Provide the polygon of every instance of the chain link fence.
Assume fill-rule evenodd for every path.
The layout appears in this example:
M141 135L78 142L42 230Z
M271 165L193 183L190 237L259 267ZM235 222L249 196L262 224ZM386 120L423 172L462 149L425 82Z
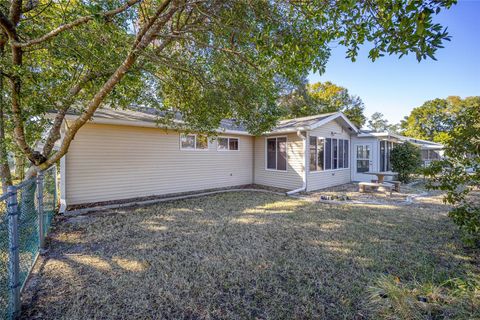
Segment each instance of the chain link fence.
M36 177L26 180L15 186L9 187L9 192L0 197L0 317L5 318L14 318L20 314L20 293L40 252L45 246L45 237L48 233L57 205L57 171L55 166L49 169L38 173Z

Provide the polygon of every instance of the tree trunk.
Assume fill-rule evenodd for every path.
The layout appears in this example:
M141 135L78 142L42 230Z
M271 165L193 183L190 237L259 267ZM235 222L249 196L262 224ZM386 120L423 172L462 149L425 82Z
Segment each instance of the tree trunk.
M8 153L5 138L5 126L4 111L3 88L3 76L0 75L0 173L2 189L2 192L5 193L7 192L7 187L12 185L12 180L9 163L8 162Z
M25 178L25 167L26 161L25 156L21 153L17 153L15 156L15 178L21 181L23 181Z

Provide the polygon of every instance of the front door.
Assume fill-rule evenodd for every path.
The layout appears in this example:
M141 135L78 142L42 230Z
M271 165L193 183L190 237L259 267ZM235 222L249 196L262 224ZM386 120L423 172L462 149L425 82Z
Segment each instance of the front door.
M364 172L373 171L373 154L372 150L373 144L371 143L360 143L354 145L354 156L355 158L353 162L354 175L353 180L356 181L369 181L375 178L374 176L363 174Z

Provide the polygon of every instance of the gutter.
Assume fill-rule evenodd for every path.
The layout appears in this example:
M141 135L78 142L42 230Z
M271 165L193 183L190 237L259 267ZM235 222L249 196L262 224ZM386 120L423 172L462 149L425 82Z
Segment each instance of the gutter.
M308 145L307 141L308 135L306 130L304 136L301 131L297 131L297 136L301 138L303 140L304 144L304 157L305 161L304 166L304 175L302 187L286 192L287 195L292 195L306 190L307 188L308 166L308 156L307 158L308 150Z

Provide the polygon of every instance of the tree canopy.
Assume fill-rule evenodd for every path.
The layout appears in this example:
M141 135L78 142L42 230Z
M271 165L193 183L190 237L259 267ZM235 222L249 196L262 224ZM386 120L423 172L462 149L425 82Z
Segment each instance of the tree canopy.
M466 239L480 246L480 203L478 195L472 195L473 190L479 192L480 182L480 97L469 97L458 102L457 116L446 121L452 129L444 141L444 158L439 161L434 161L431 166L426 169L426 174L431 177L430 188L446 191L445 202L454 205L450 215L457 224L465 231Z
M449 133L453 128L454 122L453 120L457 115L464 101L460 97L452 96L445 99L436 99L425 102L422 106L413 109L408 117L401 121L402 133L407 136L414 137L414 138L428 140L442 143L448 139Z
M283 116L287 118L300 117L340 111L346 114L349 119L360 128L365 122L365 117L363 113L364 109L364 105L362 101L359 97L350 94L346 88L337 85L330 82L319 82L311 84L304 82L292 91L280 98L280 106Z
M252 133L262 132L274 125L280 114L276 103L281 93L296 84L309 72L323 71L329 56L329 45L333 40L347 47L347 57L355 61L360 45L367 42L372 45L368 56L374 60L385 54L415 54L418 60L433 58L436 51L449 36L444 27L432 21L435 15L454 4L455 0L429 1L418 0L368 1L313 1L173 0L105 0L81 2L65 0L51 1L0 0L0 49L1 131L12 138L17 148L38 168L44 169L56 162L66 153L77 132L92 116L99 107L107 104L113 107L149 106L165 111L165 122L179 112L183 115L186 126L207 132L216 128L222 118L234 118L244 123ZM34 150L34 140L27 132L31 126L45 129L48 123L49 129L44 136L44 148L40 151ZM74 112L79 116L69 123L59 150L53 151L53 145L60 137L60 128L67 112ZM51 122L44 117L47 111L56 115ZM2 138L0 156L4 158L6 146Z
M372 130L372 131L379 132L388 131L393 133L397 133L399 130L399 126L396 124L390 124L383 114L379 112L374 112L368 122L368 128Z

